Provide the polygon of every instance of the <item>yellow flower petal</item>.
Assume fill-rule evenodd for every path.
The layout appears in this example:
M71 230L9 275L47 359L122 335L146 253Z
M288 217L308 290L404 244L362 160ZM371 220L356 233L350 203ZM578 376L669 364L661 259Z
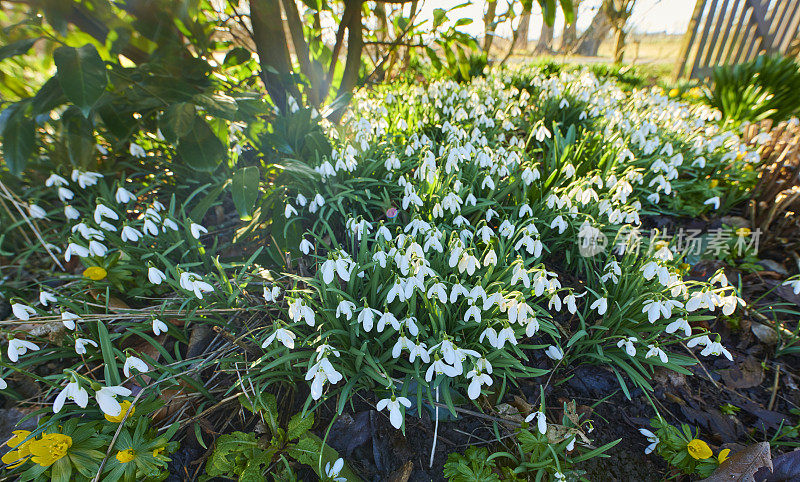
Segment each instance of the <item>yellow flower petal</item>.
M718 455L718 461L721 465L728 457L730 452L730 449L723 449Z
M687 450L690 456L697 460L707 459L713 456L713 452L707 444L708 443L698 439L694 439L687 444Z
M121 463L127 463L135 459L135 452L131 449L128 449L120 451L116 454L116 459Z
M107 276L107 272L104 268L97 266L93 266L85 269L83 273L83 276L94 281L99 281L103 279Z
M9 447L13 448L17 447L21 443L29 436L31 432L26 430L16 430L12 432L14 434L6 443Z
M32 440L27 445L32 455L32 461L44 467L50 466L58 460L65 456L72 444L72 438L67 435L56 433L44 434L40 440Z

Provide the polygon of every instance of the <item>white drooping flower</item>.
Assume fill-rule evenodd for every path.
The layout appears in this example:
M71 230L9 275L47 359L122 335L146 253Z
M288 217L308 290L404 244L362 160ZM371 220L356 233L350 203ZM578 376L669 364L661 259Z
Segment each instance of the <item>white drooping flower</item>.
M44 306L48 306L50 303L54 303L57 302L57 297L51 293L47 291L42 290L40 293L39 299L40 303Z
M299 248L302 253L307 255L310 251L314 249L314 247L312 243L306 239L304 238L300 243Z
M145 362L139 358L134 356L128 356L124 364L123 368L123 372L127 378L131 376L131 368L136 369L140 373L145 373L149 371L149 368Z
M648 346L649 350L645 356L645 358L649 358L654 356L658 356L662 363L668 363L668 357L665 351L659 347L655 345L649 344Z
M263 296L266 302L275 302L280 295L281 294L281 290L279 286L273 286L271 289L264 285L263 292Z
M115 193L115 199L117 203L124 204L136 200L136 196L126 189L120 186Z
M37 310L27 305L20 303L13 303L11 306L14 316L23 321L28 321L31 315L35 315Z
M97 348L98 344L92 340L83 338L77 338L75 341L75 350L78 355L86 354L86 350L85 345L91 345Z
M466 378L471 380L467 391L469 399L474 400L480 396L482 386L484 385L491 386L493 382L491 377L486 373L482 373L476 370L472 370L466 374Z
M636 355L636 349L634 343L639 340L635 337L625 337L617 342L617 346L621 348L624 346L624 349L627 354L632 357Z
M61 320L65 327L70 330L74 330L76 327L76 323L82 319L78 315L67 311L61 312Z
M554 360L559 360L563 359L564 353L560 348L554 345L550 345L545 351L545 354L550 358Z
M529 414L524 421L529 423L535 419L537 422L537 428L541 434L547 434L547 423L545 414L540 411Z
M35 351L39 350L39 347L33 343L22 339L13 338L8 341L8 356L9 360L13 362L17 362L20 356L24 355L29 351Z
M215 291L212 285L204 281L200 275L190 272L183 272L180 276L180 286L187 291L192 291L198 299L203 299L203 293L211 292Z
M157 268L151 266L148 270L148 280L152 283L156 285L161 284L165 279L166 281L166 276L164 272L163 272Z
M686 319L680 318L667 325L665 329L666 333L674 333L681 329L684 333L686 337L691 336L692 330L691 326Z
M121 234L121 239L125 242L136 242L143 236L142 232L130 226L125 225L122 229Z
M292 332L284 328L278 328L267 338L261 346L263 348L267 348L276 339L282 343L285 347L289 349L293 349L295 345L294 341L297 336Z
M403 422L403 415L400 406L404 406L407 408L411 408L411 401L405 397L398 397L392 396L391 398L381 399L376 405L376 410L381 411L388 408L390 416L390 421L393 427L400 429Z
M48 213L44 209L39 206L35 204L29 204L28 207L28 213L31 218L38 219L46 219Z
M651 431L647 429L642 428L638 430L642 435L646 437L647 441L650 443L645 449L645 455L652 453L657 446L660 442L659 438Z
M199 239L202 233L203 234L207 234L208 230L203 226L199 224L195 223L191 223L190 227L190 231L192 235L195 239Z
M152 330L155 335L158 336L162 333L166 333L168 331L168 327L166 323L159 319L153 319L152 324Z
M122 413L122 408L120 404L116 399L117 396L130 396L132 392L128 389L122 386L109 386L101 388L95 392L95 397L101 410L103 413L112 417L117 417Z
M334 482L347 482L347 479L344 477L338 477L344 465L344 461L340 456L334 463L331 467L330 462L326 462L325 469L326 476Z
M53 413L59 413L66 401L71 400L73 401L82 408L86 408L89 396L87 390L74 381L70 381L65 387L57 396L54 402L53 409Z

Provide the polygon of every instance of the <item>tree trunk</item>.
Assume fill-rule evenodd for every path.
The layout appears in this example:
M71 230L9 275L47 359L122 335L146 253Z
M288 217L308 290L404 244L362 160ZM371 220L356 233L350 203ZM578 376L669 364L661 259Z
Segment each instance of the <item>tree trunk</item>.
M275 21L282 18L279 0L250 0L250 11L254 42L261 66L261 77L267 91L275 105L282 111L286 111L287 103L287 93L296 96L300 101L296 86L290 79L292 69L288 46L283 27L283 21Z
M535 53L548 53L552 52L553 38L554 32L554 28L543 23L539 38L536 45L535 50L534 48Z
M520 20L516 33L516 41L514 45L514 48L525 50L528 46L528 41L531 11L530 7L526 7L523 11Z
M362 17L361 0L346 0L345 5L345 12L342 16L347 19L348 40L345 66L339 88L337 92L338 97L351 93L357 84L363 46L362 27ZM346 109L347 105L345 104L333 112L329 117L332 122L336 123L340 120Z
M484 16L484 41L483 50L488 56L494 37L493 31L495 26L494 24L496 15L497 0L489 0L487 4L487 10Z
M587 29L581 36L572 52L578 55L587 56L596 56L601 43L611 30L611 23L601 8L595 15L590 25Z
M618 28L615 32L614 45L614 64L621 64L623 60L624 53L625 47L625 41L627 34L622 28Z
M575 13L575 18L573 22L568 24L565 23L562 34L560 50L563 53L568 53L574 48L577 40L577 31L576 27L578 18L578 11L581 1L582 0L573 0L573 10Z

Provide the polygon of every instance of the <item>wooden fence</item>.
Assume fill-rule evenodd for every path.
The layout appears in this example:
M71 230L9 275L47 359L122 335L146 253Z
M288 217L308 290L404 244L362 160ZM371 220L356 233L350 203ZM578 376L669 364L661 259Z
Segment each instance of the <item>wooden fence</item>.
M732 65L749 61L764 53L786 53L797 34L800 26L800 0L697 0L696 5L683 41L674 73L676 79L681 77L699 79L708 77L716 65Z

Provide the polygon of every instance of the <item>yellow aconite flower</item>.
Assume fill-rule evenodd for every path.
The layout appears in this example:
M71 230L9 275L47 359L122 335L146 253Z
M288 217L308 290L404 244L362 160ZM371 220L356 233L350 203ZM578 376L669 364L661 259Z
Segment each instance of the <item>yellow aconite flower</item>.
M689 442L687 446L687 450L690 456L697 460L706 459L713 456L713 452L707 444L708 443L698 439L694 439Z
M103 279L107 276L107 272L104 268L97 266L92 266L84 270L83 275L86 278L90 279L94 281L99 281Z
M679 89L675 88L674 88L669 91L669 96L672 97L676 97L680 95L680 93Z
M56 433L44 434L40 440L33 440L28 443L33 462L45 467L49 466L66 455L68 450L72 444L72 438L68 435Z
M120 450L116 455L116 459L121 463L127 463L131 461L135 458L135 453L133 449Z
M738 237L745 237L750 235L751 231L748 227L743 227L736 230L736 233Z
M730 449L723 449L718 455L718 462L721 464L727 459L730 452Z
M164 452L165 448L166 447L160 447L153 450L152 454L154 458L155 457L156 457Z
M109 421L115 423L120 423L123 419L128 410L132 403L126 400L126 401L119 402L122 408L118 416L111 416L105 413L105 418ZM135 411L135 407L131 408L129 417L133 415Z
M10 447L15 448L19 446L18 450L13 450L3 455L0 459L4 464L9 464L9 468L14 468L23 464L30 455L29 446L30 441L23 444L21 443L30 435L31 431L21 430L16 430L11 433L15 434L5 443Z
M717 187L719 183L719 180L715 179L712 179L709 184L710 187L713 188Z

